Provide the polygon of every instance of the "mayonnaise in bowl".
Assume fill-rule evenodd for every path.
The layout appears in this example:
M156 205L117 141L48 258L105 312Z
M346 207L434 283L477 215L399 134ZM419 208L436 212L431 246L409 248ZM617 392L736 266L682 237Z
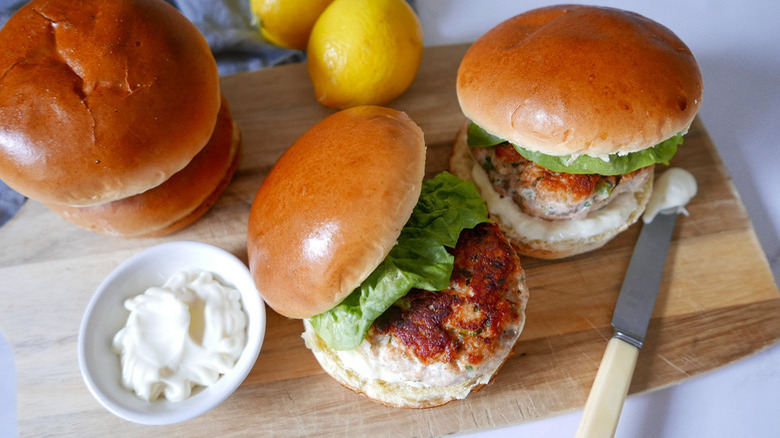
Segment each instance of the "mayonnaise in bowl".
M233 254L219 247L201 242L178 241L165 243L148 248L123 261L106 276L92 295L81 322L78 341L79 368L87 388L94 398L109 412L125 420L144 425L164 425L186 421L213 409L235 392L253 369L263 343L266 325L265 306L246 264ZM146 327L138 339L143 348L135 350L136 354L146 351L143 361L136 359L133 364L155 364L163 359L186 359L188 364L193 357L226 372L208 386L194 385L189 397L174 402L162 391L156 400L146 401L124 385L122 358L114 350L114 339L127 324L131 312L124 306L131 300L133 308L141 305L133 298L152 288L160 287L183 271L189 275L175 280L183 287L194 282L198 288L209 283L207 277L189 276L203 272L214 273L211 279L239 292L241 308L246 317L243 340L237 335L225 338L220 332L241 326L233 297L218 305L206 305L204 298L197 298L203 303L185 302L198 294L190 291L182 296L165 298L165 315L176 315L173 322L140 321L139 327ZM199 372L184 379L181 368L174 373L171 365L155 366L150 369L159 368L160 378L170 379L178 373L176 379L168 380L166 384L205 379ZM161 305L152 303L166 294L160 293L158 297L150 299L141 315L153 318L151 310L161 310ZM172 337L178 341L178 347L169 351L164 338ZM241 343L243 347L232 368L228 365ZM209 344L205 351L198 351L197 344ZM214 370L203 373L208 379L214 376ZM212 329L206 328L211 322L220 322ZM156 375L147 369L139 375ZM165 336L155 337L161 330L166 331ZM156 391L149 388L149 398ZM183 329L188 318L190 325ZM144 377L143 381L157 381Z
M179 272L170 277L163 285L151 287L142 293L126 300L123 306L130 312L126 324L113 338L112 348L121 358L123 385L145 401L153 401L162 396L171 401L180 401L189 397L194 387L211 385L232 369L245 346L247 318L242 308L240 291L219 282L210 271Z

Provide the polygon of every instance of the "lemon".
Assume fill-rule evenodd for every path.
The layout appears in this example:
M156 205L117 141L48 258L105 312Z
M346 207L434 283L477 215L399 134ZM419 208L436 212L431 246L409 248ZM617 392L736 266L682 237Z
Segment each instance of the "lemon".
M317 19L322 12L333 0L251 0L251 8L258 18L262 35L273 44L286 48L292 49L305 50L307 45L310 33Z
M311 32L307 52L308 71L317 99L326 107L343 108L366 104L382 105L401 95L411 84L418 70L423 50L423 35L419 19L411 7L403 0L335 0L320 16Z

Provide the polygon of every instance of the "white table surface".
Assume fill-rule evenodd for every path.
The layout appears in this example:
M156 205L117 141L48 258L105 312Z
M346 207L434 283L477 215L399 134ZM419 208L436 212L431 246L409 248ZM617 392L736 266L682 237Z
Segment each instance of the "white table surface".
M657 21L674 31L693 50L702 71L705 87L700 116L727 167L749 213L777 281L780 273L780 1L675 0L638 1L638 0L589 3L632 10ZM616 437L780 437L780 344L766 350L720 369L667 388L644 394L630 396L626 402ZM417 4L427 45L470 42L503 20L526 10L562 2L493 0L482 2L462 0L432 1L418 0ZM583 411L578 411L512 427L470 435L482 437L525 436L536 437L573 437Z
M730 173L748 211L776 279L780 278L780 152L778 146L780 121L780 1L677 0L633 1L602 1L597 4L633 10L666 25L687 43L697 58L703 73L705 86L701 117ZM617 432L617 437L780 437L780 345L774 347L723 368L674 386L649 393L629 396ZM557 3L542 1L517 1L417 0L417 6L428 46L472 41L502 20L529 9ZM524 436L569 437L574 435L581 415L581 410L537 421L471 435L482 437ZM12 357L6 341L0 336L0 411L0 437L15 437L15 381Z

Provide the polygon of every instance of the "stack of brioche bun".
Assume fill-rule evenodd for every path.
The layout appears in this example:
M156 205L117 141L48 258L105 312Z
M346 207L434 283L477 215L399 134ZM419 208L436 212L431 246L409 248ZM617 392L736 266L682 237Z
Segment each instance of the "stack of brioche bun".
M155 236L171 233L192 223L212 205L234 175L239 154L240 136L225 99L221 96L217 66L206 40L194 25L175 8L161 0L89 0L75 4L64 0L34 0L15 13L0 32L0 178L23 195L41 202L75 224L102 233L128 237Z

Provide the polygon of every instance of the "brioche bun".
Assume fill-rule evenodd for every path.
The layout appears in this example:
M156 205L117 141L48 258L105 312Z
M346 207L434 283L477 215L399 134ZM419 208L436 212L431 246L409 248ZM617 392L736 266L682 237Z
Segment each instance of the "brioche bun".
M0 32L0 178L20 193L45 203L85 206L106 203L138 194L159 185L189 164L211 138L220 104L219 79L216 63L207 43L196 27L172 6L160 0L88 0L75 3L63 0L34 0L13 15Z
M217 116L217 122L210 140L188 165L160 185L142 193L115 201L87 207L77 207L59 204L47 204L47 206L64 218L84 228L100 233L125 237L154 237L170 234L183 228L201 217L214 203L233 177L239 160L240 150L240 131L233 121L227 102L223 97L222 106Z
M259 188L251 209L248 230L248 249L249 265L258 289L269 306L282 315L294 318L309 318L332 308L355 289L378 266L394 245L419 198L424 174L426 150L422 131L405 113L376 106L360 106L338 112L324 119L301 136L278 160Z
M620 152L632 152L651 147L688 128L700 107L703 85L699 68L689 48L666 27L634 13L608 8L571 5L563 5L532 10L505 21L486 33L469 48L460 65L457 76L457 94L463 113L487 132L524 148L550 155L585 154L599 156Z
M609 220L601 220L592 217L583 219L603 224L600 228L591 228L583 226L584 222L580 222L580 226L570 226L569 221L551 221L531 216L523 212L519 205L509 199L501 198L490 183L486 172L475 160L469 150L467 139L468 122L460 131L455 141L450 161L450 171L455 175L466 180L474 181L485 201L492 220L497 223L518 253L541 259L559 259L591 251L600 248L639 219L644 211L653 189L653 174L636 192L620 194L621 199L617 199L595 214ZM570 221L584 221L581 219L574 219ZM541 228L541 233L533 234Z

